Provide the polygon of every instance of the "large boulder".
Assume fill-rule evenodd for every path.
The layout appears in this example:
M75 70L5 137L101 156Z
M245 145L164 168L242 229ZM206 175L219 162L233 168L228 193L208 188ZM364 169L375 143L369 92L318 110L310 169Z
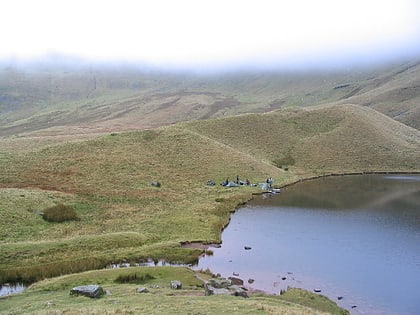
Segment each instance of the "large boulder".
M105 292L101 286L97 285L85 285L83 286L78 286L71 289L70 292L71 295L81 295L86 296L92 298L98 298L105 294Z

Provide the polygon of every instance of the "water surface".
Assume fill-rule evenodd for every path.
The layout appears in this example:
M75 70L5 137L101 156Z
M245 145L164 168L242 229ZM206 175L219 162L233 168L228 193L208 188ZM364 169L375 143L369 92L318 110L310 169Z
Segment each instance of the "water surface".
M250 287L277 294L288 286L305 288L309 290L320 289L322 294L326 295L354 314L420 314L420 175L364 175L331 177L303 182L283 190L280 194L258 197L232 215L231 222L222 235L222 247L213 249L214 255L201 258L198 268L208 269L227 277L237 274L246 282L249 278L255 280ZM245 246L252 249L245 250Z

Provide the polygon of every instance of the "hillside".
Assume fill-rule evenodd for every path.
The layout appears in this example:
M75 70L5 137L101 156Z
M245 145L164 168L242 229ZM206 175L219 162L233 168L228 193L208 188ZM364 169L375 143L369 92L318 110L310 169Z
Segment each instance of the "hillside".
M407 125L419 129L420 113L420 64L417 60L382 67L320 72L289 72L253 73L249 72L213 75L195 75L188 73L166 73L155 70L143 70L133 65L115 66L94 65L54 66L49 65L26 67L3 65L0 69L0 136L50 136L63 135L77 137L113 131L134 130L157 127L184 121L232 116L245 113L261 113L283 108L302 107L331 103L360 105L373 108Z
M271 176L277 185L282 185L307 177L333 173L389 171L409 172L420 171L420 131L406 126L374 110L354 105L312 107L307 109L280 110L265 114L252 114L179 124L158 129L108 135L87 141L51 146L43 149L18 153L9 152L0 154L0 198L2 209L0 276L6 279L17 272L31 273L40 264L55 261L48 275L55 275L55 263L60 267L60 273L102 266L112 260L131 259L164 258L174 261L196 258L200 251L180 248L178 242L189 241L220 242L220 232L228 221L230 212L239 204L248 200L253 192L259 192L259 187L225 188L219 185L206 186L207 179L212 179L219 183L226 179L240 177L258 183ZM81 220L57 225L45 222L36 212L58 203L72 204ZM74 250L82 240L87 240L90 245ZM151 181L161 181L162 188L151 187ZM72 256L85 257L75 265Z

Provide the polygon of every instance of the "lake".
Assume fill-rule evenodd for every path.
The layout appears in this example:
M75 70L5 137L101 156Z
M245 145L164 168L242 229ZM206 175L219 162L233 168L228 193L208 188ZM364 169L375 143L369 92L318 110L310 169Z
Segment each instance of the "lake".
M245 206L234 213L228 226L222 234L222 247L213 249L214 255L201 258L197 269L208 269L225 277L237 274L249 287L276 294L290 286L312 290L317 289L353 314L420 314L420 175L361 175L357 176L335 176L302 182L284 189L278 194L257 196ZM251 285L247 283L248 279L255 280Z

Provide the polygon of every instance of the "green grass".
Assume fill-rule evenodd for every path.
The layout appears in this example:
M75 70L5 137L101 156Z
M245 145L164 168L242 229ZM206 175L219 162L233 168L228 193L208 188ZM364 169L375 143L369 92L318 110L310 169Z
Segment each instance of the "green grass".
M0 300L1 305L0 314L54 314L58 313L73 314L140 314L144 313L153 314L219 314L223 313L236 314L347 314L334 303L314 294L308 293L307 297L300 294L297 303L293 301L296 297L295 289L281 296L270 296L259 294L251 294L247 299L231 296L204 296L203 282L197 278L196 273L185 267L136 267L132 268L94 271L48 279L37 283L21 294ZM95 283L101 285L104 289L110 291L112 295L106 295L99 299L93 299L70 296L70 289L75 286ZM143 277L148 278L146 282L138 283L119 283L115 280L122 278L128 278L134 274ZM170 290L170 280L179 280L183 285L182 290ZM139 294L135 292L138 287L148 287L149 293ZM314 308L303 305L311 303L316 306Z

